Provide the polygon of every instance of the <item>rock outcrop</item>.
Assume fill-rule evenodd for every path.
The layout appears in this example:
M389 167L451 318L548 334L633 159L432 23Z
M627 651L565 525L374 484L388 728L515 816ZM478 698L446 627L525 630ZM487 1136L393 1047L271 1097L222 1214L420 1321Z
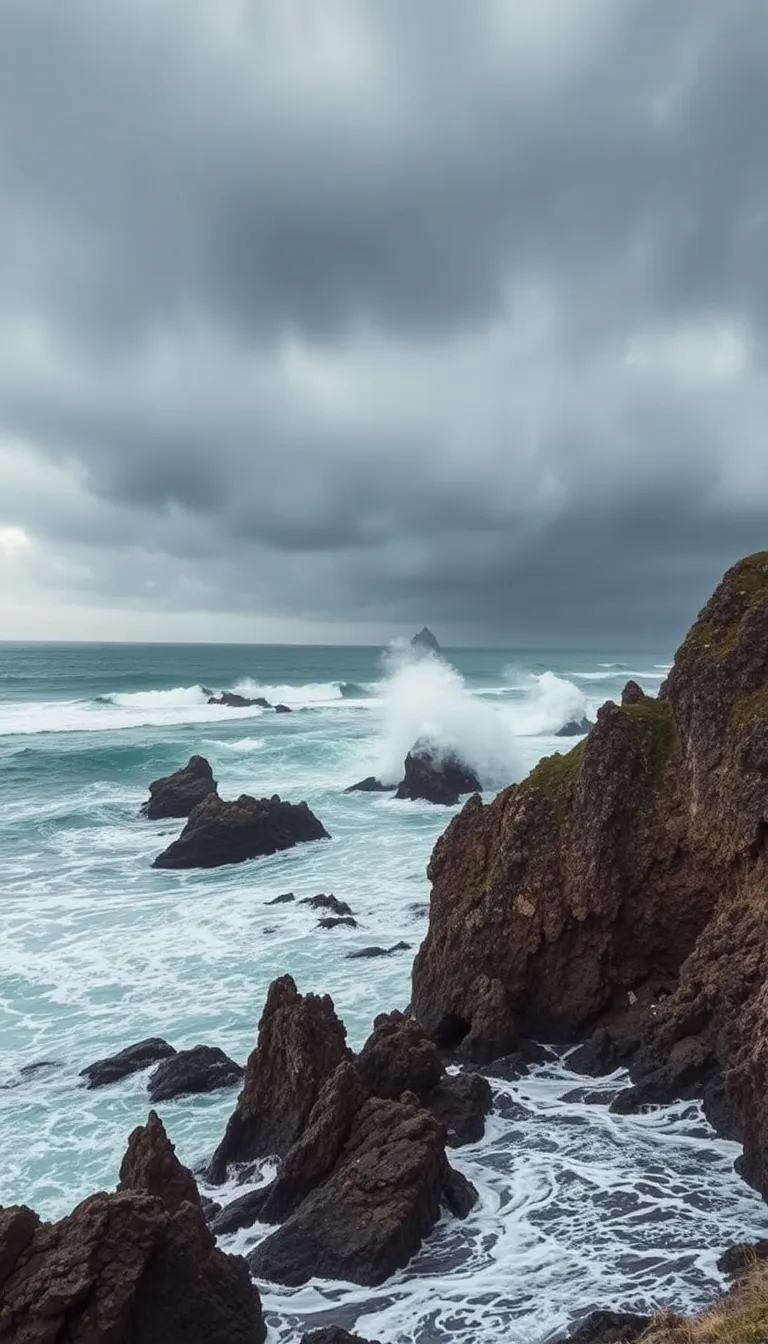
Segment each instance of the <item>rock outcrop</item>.
M163 1062L153 1071L148 1081L149 1099L155 1103L186 1094L206 1093L238 1083L244 1076L244 1068L231 1059L218 1047L199 1045L187 1050L182 1050Z
M456 804L462 794L479 792L482 787L476 773L452 752L442 752L432 744L424 740L419 740L407 755L404 767L404 777L394 796L400 800L422 800L437 804L452 806Z
M621 705L605 704L590 735L567 754L543 759L524 782L506 789L489 805L472 797L435 846L429 870L432 886L429 932L414 964L412 1003L419 1021L444 1045L470 1041L487 1010L489 981L498 985L496 1007L510 1032L568 1043L592 1037L592 1059L630 1061L638 1102L703 1094L714 1123L744 1139L743 1171L768 1195L768 665L768 552L747 558L729 571L683 643L657 700L629 685Z
M247 697L235 692L224 691L217 695L210 694L207 701L208 705L218 705L233 708L258 707L265 709L271 708L270 702L266 698L261 696L253 698Z
M445 1156L443 1126L420 1105L416 1097L407 1093L398 1101L370 1098L356 1112L349 1137L330 1177L305 1198L288 1220L251 1253L247 1260L255 1276L298 1286L313 1277L339 1279L376 1286L405 1265L437 1222L442 1204L456 1199L452 1192L457 1173L451 1172Z
M392 792L395 786L382 783L376 776L369 776L348 787L344 791L345 794L351 794L357 792Z
M58 1223L43 1223L25 1206L0 1210L0 1339L20 1344L47 1344L66 1339L69 1344L86 1344L108 1340L112 1344L262 1344L266 1334L258 1293L251 1282L245 1261L218 1250L206 1225L193 1177L179 1163L157 1117L151 1114L147 1125L133 1132L123 1164L119 1192L94 1194Z
M152 866L156 868L176 869L196 867L207 868L241 862L291 848L295 845L329 837L325 829L304 801L298 804L281 801L278 796L258 800L248 795L242 795L235 801L224 801L214 793L193 809L182 833L168 848L155 858Z
M424 626L419 632L412 637L410 643L412 648L417 650L434 654L439 654L441 651L440 646L435 636L428 627Z
M559 737L573 737L586 735L594 725L592 721L583 715L580 719L573 719L569 720L554 734Z
M170 818L188 818L193 808L218 789L208 760L199 755L193 755L185 766L168 776L157 779L149 785L150 798L142 805L141 813L151 820Z
M291 976L283 976L271 984L258 1030L258 1043L247 1062L243 1088L222 1140L210 1164L209 1177L214 1184L224 1181L228 1164L248 1162L269 1155L283 1156L304 1131L323 1085L342 1061L350 1057L345 1031L329 996L300 995Z
M125 1048L114 1055L92 1063L83 1069L79 1076L85 1080L87 1088L96 1088L116 1082L163 1060L171 1058L176 1054L175 1048L161 1038L149 1038Z

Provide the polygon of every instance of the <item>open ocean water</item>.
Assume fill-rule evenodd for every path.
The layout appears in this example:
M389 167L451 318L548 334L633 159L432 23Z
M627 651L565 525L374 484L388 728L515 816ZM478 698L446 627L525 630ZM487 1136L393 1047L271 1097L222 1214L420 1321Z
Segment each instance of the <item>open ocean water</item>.
M394 780L407 750L422 732L464 752L492 790L524 775L541 756L573 744L553 735L564 722L618 696L629 676L654 694L668 669L668 653L447 651L445 664L367 648L0 644L0 902L0 1203L26 1202L47 1218L59 1217L96 1188L113 1188L129 1131L147 1117L146 1073L98 1091L84 1091L76 1075L85 1064L149 1035L162 1035L178 1048L214 1043L242 1062L252 1048L267 986L276 975L291 972L301 991L330 992L357 1048L378 1012L408 1004L412 955L425 932L429 891L424 869L451 811L374 795L344 795L343 788L371 772ZM464 1224L446 1218L410 1266L377 1291L318 1281L296 1290L260 1283L273 1341L295 1340L301 1329L332 1319L388 1344L527 1344L547 1340L591 1306L695 1308L709 1300L721 1283L714 1262L726 1243L768 1235L768 1208L732 1172L738 1147L715 1138L695 1105L680 1104L628 1118L568 1097L584 1080L568 1072L567 1061L501 1086L484 1140L451 1156L479 1189L479 1205ZM264 860L210 871L154 872L149 863L184 823L149 823L138 815L149 781L178 767L195 751L209 757L223 797L246 792L307 800L333 838ZM210 1156L235 1101L235 1089L177 1100L157 1107L183 1161L194 1168ZM360 928L321 931L316 913L298 904L266 908L266 901L289 889L299 897L330 891L353 906ZM292 715L208 706L202 687L235 690L289 704ZM354 947L404 940L413 951L362 964L344 960ZM225 1240L226 1249L245 1250L269 1230L256 1227Z

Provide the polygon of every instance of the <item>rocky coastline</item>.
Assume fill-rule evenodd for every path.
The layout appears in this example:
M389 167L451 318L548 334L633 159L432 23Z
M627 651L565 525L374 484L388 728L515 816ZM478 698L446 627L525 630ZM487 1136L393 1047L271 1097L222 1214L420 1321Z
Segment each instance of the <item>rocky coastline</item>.
M83 1070L85 1086L101 1086L155 1063L153 1099L242 1082L242 1090L204 1176L212 1185L248 1178L262 1158L279 1160L273 1180L224 1204L203 1205L193 1174L181 1165L156 1113L130 1135L116 1192L94 1194L60 1222L46 1225L25 1205L0 1210L0 1341L137 1344L186 1341L262 1343L266 1334L256 1279L298 1287L316 1276L375 1286L407 1263L443 1216L462 1219L477 1196L446 1153L480 1137L493 1100L486 1074L515 1077L543 1056L541 1042L570 1050L570 1066L592 1078L626 1067L632 1083L611 1104L621 1114L677 1099L700 1099L716 1131L743 1144L740 1173L768 1200L768 552L745 558L728 572L684 640L656 699L629 681L620 704L607 703L577 747L542 760L527 777L485 804L475 791L437 842L427 871L432 885L428 931L413 964L411 1006L376 1017L370 1037L355 1055L329 995L301 994L289 974L273 980L245 1070L211 1046L181 1053L154 1037ZM147 816L187 816L187 828L154 866L236 862L327 834L307 808L262 798L222 802L207 762L194 756L183 770L151 785ZM758 1248L734 1255L735 1288L704 1317L707 1344L743 1339L732 1324L746 1319L745 1344L768 1338L768 1274ZM689 1344L695 1324L669 1312L646 1317L600 1312L571 1335L582 1344ZM257 1222L275 1227L244 1260L217 1249L215 1237ZM305 1344L336 1344L356 1338L334 1327L305 1337ZM447 780L452 801L473 784L459 773Z

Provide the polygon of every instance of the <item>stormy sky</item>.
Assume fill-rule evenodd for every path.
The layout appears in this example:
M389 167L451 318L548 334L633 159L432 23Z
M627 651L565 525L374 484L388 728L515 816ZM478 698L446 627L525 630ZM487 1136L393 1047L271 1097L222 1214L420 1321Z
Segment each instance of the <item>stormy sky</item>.
M768 311L768 5L759 0L182 0L2 0L0 7L0 637L378 641L428 621L446 643L664 646L674 643L727 564L768 542L768 387L765 370Z

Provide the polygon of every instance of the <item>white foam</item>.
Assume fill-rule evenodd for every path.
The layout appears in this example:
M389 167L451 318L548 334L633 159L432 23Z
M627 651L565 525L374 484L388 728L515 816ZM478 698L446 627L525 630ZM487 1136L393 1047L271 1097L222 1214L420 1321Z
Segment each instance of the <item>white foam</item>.
M523 701L507 705L506 710L515 733L522 736L533 736L556 733L569 722L575 720L579 721L588 714L589 707L585 695L573 682L550 671L539 674L522 675L514 669L509 669L509 676L515 688L526 692Z
M421 653L416 657L406 648L399 646L389 651L386 663L388 674L380 688L383 716L383 734L378 746L374 773L385 783L396 783L401 779L404 759L416 741L425 737L441 752L454 752L475 771L485 788L500 786L520 777L520 766L513 734L503 713L472 694L459 673L438 657Z

